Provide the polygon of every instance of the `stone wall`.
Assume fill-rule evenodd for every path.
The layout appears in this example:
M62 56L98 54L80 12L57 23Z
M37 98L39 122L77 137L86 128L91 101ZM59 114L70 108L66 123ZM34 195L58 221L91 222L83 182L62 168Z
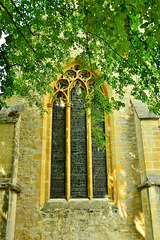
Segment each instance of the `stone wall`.
M158 222L157 220L158 224L158 232L160 232L160 187L155 186L157 187L155 187L156 197L156 205L155 203L156 207L157 216Z
M5 239L6 235L7 216L8 212L9 198L9 187L12 171L13 156L14 140L14 127L15 127L13 123L9 124L10 123L6 124L2 123L0 125L0 239Z
M51 199L44 206L42 210L37 212L32 207L32 215L31 212L31 208L28 209L25 220L19 220L16 232L16 240L26 239L29 240L35 239L52 240L52 239L59 240L82 240L80 239L88 240L92 239L95 240L99 239L102 240L106 239L109 240L124 239L133 240L138 240L143 239L139 233L132 227L130 228L129 224L127 219L119 216L117 207L108 199L101 199L91 200L85 199L81 200L77 199L67 201L65 200L55 200Z
M8 108L3 108L0 112L0 122L1 120L0 127L0 239L13 239L14 237L15 218L16 206L17 194L21 190L16 186L17 180L17 176L19 152L19 137L20 139L19 133L20 119L19 117L23 107L22 105L17 105L13 106L9 106Z
M134 121L133 108L127 99L128 103L126 108L116 113L110 117L110 134L112 134L110 145L112 146L112 157L115 163L114 174L115 172L115 183L114 187L116 208L113 200L109 200L107 196L105 199L87 200L88 199L71 200L50 200L46 198L46 203L40 204L45 194L45 187L48 183L48 179L44 175L47 169L49 159L45 157L45 149L47 150L45 143L47 136L44 131L47 124L48 115L43 119L40 118L36 108L28 109L26 104L21 115L20 140L20 151L18 177L18 183L20 184L21 192L18 198L16 220L15 239L18 240L28 239L26 240L36 239L46 240L53 239L57 240L68 239L73 240L90 239L113 239L138 240L143 239L144 230L143 227L143 216L141 206L141 200L140 191L138 187L140 183L139 169Z
M141 101L132 100L135 110L135 120L138 151L140 165L141 179L141 183L139 189L141 190L142 206L144 217L144 221L146 240L158 240L160 237L159 225L160 225L159 207L157 203L158 198L159 198L158 194L160 186L160 167L159 163L160 153L160 132L158 128L159 124L159 117L153 114L149 114L148 108L146 104L139 102Z
M130 101L130 96L127 90L125 99L126 107L117 112L107 117L105 126L108 135L107 142L107 161L108 183L112 185L108 195L103 199L71 199L68 201L64 199L50 199L51 154L52 110L51 105L51 100L49 96L44 97L43 102L44 107L48 110L49 114L41 118L35 106L30 109L24 100L14 98L10 100L13 104L23 104L23 109L19 117L11 123L7 122L0 126L1 149L0 162L2 167L1 176L4 180L4 173L7 172L6 179L10 178L11 184L20 188L20 194L15 188L11 190L11 185L7 185L7 189L0 189L1 219L5 217L5 221L1 221L9 233L6 240L12 240L14 229L11 227L16 208L15 227L15 240L85 240L95 239L120 240L140 240L144 239L153 240L159 240L159 180L154 180L153 175L159 175L159 146L160 142L158 126L158 118L149 123L137 115L136 108ZM4 240L6 232L1 227L1 239ZM12 193L9 198L10 191L17 195L17 203ZM17 115L12 113L11 116L15 119ZM4 149L9 151L5 157ZM8 145L3 145L4 141ZM1 112L3 116L7 116ZM10 137L6 137L8 133Z

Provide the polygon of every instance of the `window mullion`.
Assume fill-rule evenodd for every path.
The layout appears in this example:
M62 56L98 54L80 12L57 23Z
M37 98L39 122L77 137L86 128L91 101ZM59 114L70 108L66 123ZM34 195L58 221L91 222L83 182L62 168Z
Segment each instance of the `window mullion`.
M71 123L70 125L71 119L70 120L71 116L71 104L67 102L66 105L66 164L65 173L66 171L65 191L66 199L69 200L70 198L70 194L71 178L71 143L70 145L71 138L70 134L71 132L70 127Z
M88 107L86 110L87 126L87 174L88 184L87 182L88 186L88 198L91 199L93 198L93 186L92 169L92 146L91 129L91 116L90 118L91 111Z

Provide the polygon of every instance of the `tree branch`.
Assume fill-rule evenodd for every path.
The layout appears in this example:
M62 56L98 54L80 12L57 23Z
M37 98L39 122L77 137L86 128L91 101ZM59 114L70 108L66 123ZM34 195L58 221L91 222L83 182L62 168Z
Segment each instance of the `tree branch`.
M133 35L137 37L139 41L143 43L147 48L148 49L150 50L150 48L155 52L154 48L151 47L148 43L144 41L139 37L138 36L133 30L130 25L129 20L128 18L128 26ZM159 69L159 65L156 59L152 56L153 60L156 64Z
M142 59L142 58L137 51L133 44L131 38L130 40L129 30L128 32L129 24L129 18L127 14L126 17L126 28L127 38L131 45L134 51L138 57L142 62L150 73L152 74L151 70L149 69L147 65Z
M43 12L44 10L44 8L37 2L36 2L38 5L42 10Z
M34 37L35 35L31 30L26 20L23 16L19 9L18 8L13 1L14 0L11 0L12 3L19 14L22 18L22 19L26 24L30 32Z
M91 72L93 70L92 65L90 53L89 49L88 36L88 31L86 27L86 44L87 42L86 52L89 58L90 65L91 69ZM84 8L86 18L87 20L88 16L87 10L85 5Z
M85 5L84 8L86 19L88 15L87 10Z
M132 9L136 10L136 8L130 4L125 1L124 2L128 7L129 5Z
M3 57L6 64L6 67L9 68L9 63L3 51L3 50L0 49L0 51Z
M129 28L133 35L135 35L139 40L141 42L148 48L150 47L155 51L150 45L149 47L149 44L145 41L144 41L139 37L138 36L133 30L130 25L129 20L129 16L128 18L128 22L127 23Z
M134 67L124 58L111 47L107 42L107 41L100 36L96 34L89 31L88 33L93 35L97 37L103 41L113 52L117 55L125 62L132 68L134 69Z
M2 49L0 49L0 51L3 57L6 64L6 67L4 68L8 68L7 69L17 65L20 65L17 63L11 65L10 66L6 56L5 55Z
M55 6L54 5L55 10L57 10L59 12L62 17L66 17L66 15ZM52 3L50 0L46 0L51 3Z
M4 9L10 18L14 25L17 29L21 35L30 47L35 54L36 52L32 46L31 46L29 42L21 31L20 29L14 20L13 17L7 9L3 4L1 1L0 4Z

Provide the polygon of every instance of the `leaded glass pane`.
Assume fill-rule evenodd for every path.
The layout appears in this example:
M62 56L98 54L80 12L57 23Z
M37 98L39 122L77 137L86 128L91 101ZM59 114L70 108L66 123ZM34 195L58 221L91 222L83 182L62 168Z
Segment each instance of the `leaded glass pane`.
M96 198L103 198L106 196L107 192L107 178L106 161L106 150L105 146L104 148L99 150L93 141L92 148L92 152L93 170L93 197ZM97 125L102 128L105 133L105 126L104 122L101 122Z
M84 90L80 87L79 83L76 83L75 87L72 89L71 94L71 101L72 105L71 112L71 197L74 198L80 198L87 197L87 151L86 132L86 115L81 115L77 112L81 112L82 109L84 109L84 102L79 98L79 94Z
M51 165L51 198L64 198L65 196L65 148L66 136L65 131L66 127L65 125L66 119L65 108L65 104L61 98L60 96L57 101L54 102L53 110L52 131L52 144Z

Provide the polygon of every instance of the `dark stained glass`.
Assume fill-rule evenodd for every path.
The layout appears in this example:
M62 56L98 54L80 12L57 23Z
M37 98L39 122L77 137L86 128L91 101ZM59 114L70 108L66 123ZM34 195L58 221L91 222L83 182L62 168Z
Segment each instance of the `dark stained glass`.
M77 113L84 109L84 104L82 100L80 100L79 95L83 90L79 85L79 83L76 83L76 86L72 89L71 94L71 101L72 105L71 112L71 197L74 198L82 198L87 197L87 151L86 132L86 115L81 115Z
M107 192L107 176L106 159L106 148L104 147L103 149L99 150L98 149L94 142L93 141L92 148L92 152L93 170L93 197L96 198L103 198L106 196ZM102 128L105 133L105 126L104 122L100 122L98 125Z
M52 144L51 165L51 192L50 194L51 198L64 198L65 196L65 152L66 132L65 134L66 128L65 124L66 120L66 116L65 105L63 101L62 101L60 97L58 100L54 102L53 110L52 131Z
M68 94L71 96L71 117L70 121L71 125L71 130L70 134L71 138L71 165L70 163L71 171L71 198L84 198L88 197L87 188L87 137L86 114L83 115L79 114L83 109L84 113L85 111L84 101L82 101L79 96L83 91L81 79L86 83L86 79L90 78L91 76L89 72L85 70L79 71L79 66L77 65L72 69L67 71L66 74L69 80L63 79L63 76L57 83L56 87L57 91L59 90L63 90L65 95L66 91L72 91ZM62 99L60 91L59 93L59 97L54 103L53 109L52 130L52 142L51 165L51 188L50 193L51 198L65 198L65 175L66 153L66 112L65 103ZM107 191L107 179L106 156L106 149L98 150L94 142L92 145L92 163L93 167L92 171L93 183L93 198L101 198L106 197ZM72 83L75 78L77 81L72 90L70 88ZM98 125L101 126L105 133L105 125L103 121ZM92 82L87 82L88 86L91 86L93 83L91 79L89 80Z

